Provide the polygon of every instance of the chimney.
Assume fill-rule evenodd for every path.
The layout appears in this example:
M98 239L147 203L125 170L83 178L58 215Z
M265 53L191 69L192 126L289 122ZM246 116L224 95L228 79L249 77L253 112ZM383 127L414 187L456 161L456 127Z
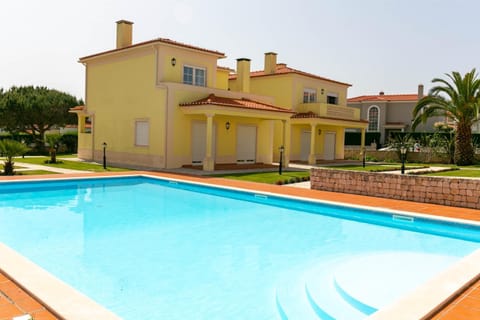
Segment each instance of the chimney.
M273 52L268 52L266 53L265 53L264 72L266 74L272 74L276 72L277 58L277 54Z
M248 93L250 90L250 59L244 58L240 58L238 59L237 60L237 79L238 87L239 91Z
M126 47L132 45L132 28L133 22L128 21L124 20L117 21L116 48L118 49Z
M422 99L424 96L424 88L423 84L419 84L418 87L418 100Z

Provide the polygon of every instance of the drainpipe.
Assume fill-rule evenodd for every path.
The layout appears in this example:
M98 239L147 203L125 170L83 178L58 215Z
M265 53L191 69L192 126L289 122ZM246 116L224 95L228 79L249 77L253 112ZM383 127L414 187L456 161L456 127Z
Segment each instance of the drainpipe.
M169 87L168 85L164 83L160 83L158 80L158 59L159 61L158 55L159 55L157 46L155 46L155 80L156 88L163 88L166 90L166 94L165 117L165 125L164 146L164 169L168 168L167 162L168 164L168 128L169 130L168 123L168 115L169 103L170 99L169 98L170 92Z

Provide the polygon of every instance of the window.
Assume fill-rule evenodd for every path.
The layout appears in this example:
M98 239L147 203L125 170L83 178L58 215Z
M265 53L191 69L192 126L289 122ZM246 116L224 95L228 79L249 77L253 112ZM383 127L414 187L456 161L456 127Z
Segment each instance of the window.
M186 84L198 86L206 86L206 70L203 68L199 68L188 66L184 66L183 73L183 83Z
M379 130L379 108L376 106L371 106L368 110L368 131L378 132Z
M304 89L303 98L303 103L315 103L317 100L316 94L316 90L307 88Z
M149 122L145 120L137 120L135 123L135 145L138 146L148 146L149 144Z
M338 96L336 94L332 94L330 93L328 94L327 95L327 104L332 104L337 105L338 103Z

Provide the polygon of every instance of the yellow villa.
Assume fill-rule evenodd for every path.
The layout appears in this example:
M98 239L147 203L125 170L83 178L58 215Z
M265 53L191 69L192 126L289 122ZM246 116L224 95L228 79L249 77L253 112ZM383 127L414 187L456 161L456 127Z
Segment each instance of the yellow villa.
M257 72L250 72L250 59L237 59L237 72L218 66L218 60L226 57L224 53L160 38L136 44L132 43L132 22L122 20L117 22L117 49L84 57L79 60L86 68L86 105L70 109L79 116L79 140L78 155L80 159L100 161L103 156L104 143L107 148L109 163L137 168L160 169L178 168L187 165L202 166L203 170L213 171L216 164L272 163L279 160L279 147L284 146L284 164L288 165L289 161L307 161L312 164L321 159L343 159L343 144L345 128L362 129L363 137L368 122L361 120L359 110L345 106L348 84L324 78L290 68L283 64L277 64L275 53L265 53L265 69Z

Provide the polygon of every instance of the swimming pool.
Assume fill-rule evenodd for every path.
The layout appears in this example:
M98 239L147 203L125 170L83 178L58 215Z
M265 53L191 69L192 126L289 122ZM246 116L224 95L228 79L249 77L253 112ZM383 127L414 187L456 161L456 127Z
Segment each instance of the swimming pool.
M273 196L142 177L130 177L21 183L1 183L0 188L0 241L6 244L125 319L136 319L144 315L151 319L362 319L480 247L480 226L453 224L409 216L328 205Z

